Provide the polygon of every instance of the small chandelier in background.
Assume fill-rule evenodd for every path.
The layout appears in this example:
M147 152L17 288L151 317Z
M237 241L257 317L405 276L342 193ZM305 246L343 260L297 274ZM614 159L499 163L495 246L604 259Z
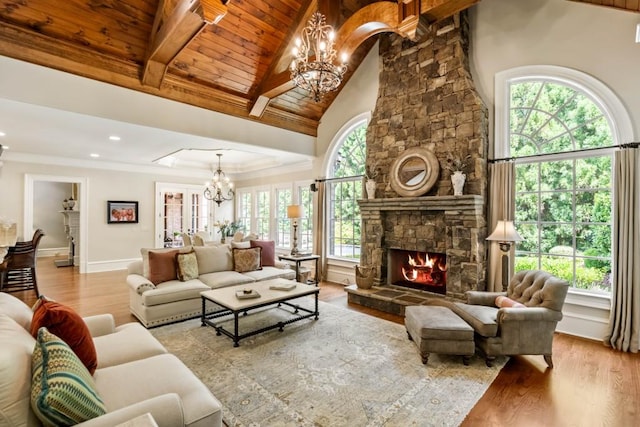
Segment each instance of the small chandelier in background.
M223 171L221 169L221 160L222 154L217 153L218 159L218 169L214 172L213 177L211 182L207 182L204 192L204 197L208 200L215 201L219 207L223 201L232 200L235 194L233 187L233 184Z
M342 63L336 66L333 62L337 55L333 47L335 34L331 26L326 24L326 19L320 12L314 12L307 25L302 31L301 37L296 39L296 45L293 49L294 58L290 66L291 78L296 86L308 91L313 95L314 100L318 102L324 94L337 89L347 68L347 57L344 53L341 58Z

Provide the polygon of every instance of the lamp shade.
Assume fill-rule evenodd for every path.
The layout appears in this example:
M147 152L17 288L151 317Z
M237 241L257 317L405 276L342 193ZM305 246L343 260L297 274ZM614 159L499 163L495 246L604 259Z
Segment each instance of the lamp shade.
M499 220L493 232L485 239L490 241L509 242L516 242L524 240L517 232L512 221Z
M303 207L300 205L291 205L287 206L287 218L302 218L304 215L303 211Z

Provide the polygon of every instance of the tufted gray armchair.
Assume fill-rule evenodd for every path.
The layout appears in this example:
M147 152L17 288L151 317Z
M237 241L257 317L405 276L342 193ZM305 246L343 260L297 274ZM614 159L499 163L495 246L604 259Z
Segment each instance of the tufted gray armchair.
M476 346L485 354L487 366L491 366L493 359L499 355L543 355L548 366L553 369L552 356L552 344L554 332L557 324L562 318L562 309L570 284L546 272L537 270L526 270L515 273L508 286L507 292L489 292L471 291L467 292L467 303L454 302L451 309L474 328ZM497 296L506 296L511 300L524 305L519 307L496 307Z

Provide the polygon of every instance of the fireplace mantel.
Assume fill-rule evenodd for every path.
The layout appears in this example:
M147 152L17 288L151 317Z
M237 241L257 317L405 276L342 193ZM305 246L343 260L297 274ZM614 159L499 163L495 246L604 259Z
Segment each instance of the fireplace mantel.
M470 195L454 196L435 196L413 197L384 198L372 199L364 199L359 201L360 209L362 213L369 211L420 211L473 211L474 213L483 214L485 201L483 197L479 195Z

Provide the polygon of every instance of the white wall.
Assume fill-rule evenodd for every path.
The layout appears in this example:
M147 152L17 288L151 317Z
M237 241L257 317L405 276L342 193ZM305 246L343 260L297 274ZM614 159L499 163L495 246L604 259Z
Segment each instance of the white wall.
M67 250L69 244L64 227L63 220L63 215L58 212L63 210L62 202L72 196L72 185L69 183L51 182L37 182L34 186L34 202L33 229L41 228L45 233L45 235L40 242L38 248L39 256L46 252L55 251L49 255L54 255L62 249L63 253ZM30 238L30 236L25 236L25 238Z

